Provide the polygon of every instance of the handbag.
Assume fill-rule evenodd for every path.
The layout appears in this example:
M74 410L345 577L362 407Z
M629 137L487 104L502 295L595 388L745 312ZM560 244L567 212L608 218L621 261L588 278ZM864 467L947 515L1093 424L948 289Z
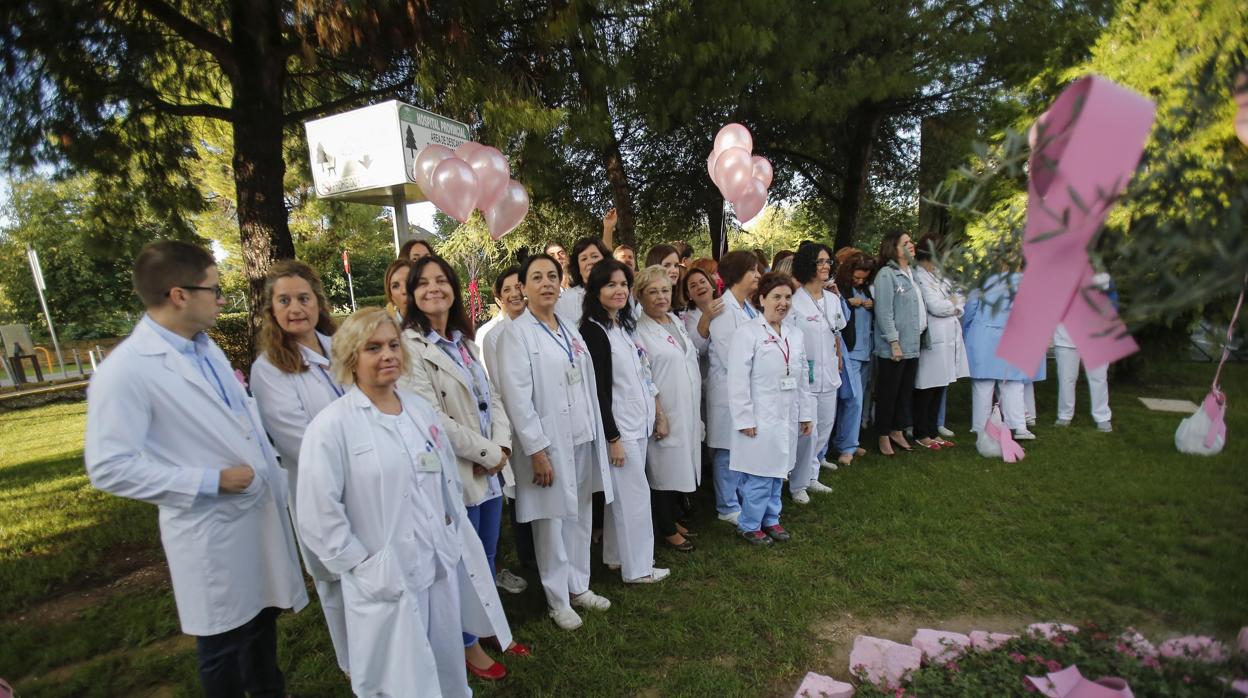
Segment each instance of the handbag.
M1248 275L1245 275L1245 282L1229 325L1221 359L1209 391L1196 411L1191 415L1181 421L1175 433L1175 446L1182 453L1210 456L1220 453L1224 447L1227 436L1225 417L1227 406L1227 398L1220 386L1220 375L1230 355L1230 349L1233 333L1244 298L1244 291L1248 289Z
M1005 462L1010 463L1021 461L1025 456L1025 451L1014 439L1011 430L1004 424L999 404L994 403L992 410L983 430L977 436L976 444L979 455L989 458L1002 458Z

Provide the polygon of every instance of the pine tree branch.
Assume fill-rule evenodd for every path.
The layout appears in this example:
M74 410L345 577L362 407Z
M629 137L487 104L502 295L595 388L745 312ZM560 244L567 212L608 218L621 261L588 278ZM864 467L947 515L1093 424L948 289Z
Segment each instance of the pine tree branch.
M397 93L400 89L411 86L415 81L411 76L400 81L380 88L349 94L343 97L320 104L316 106L294 111L285 115L284 120L286 124L296 124L311 118L322 116L337 109L357 102L369 100L378 97L391 96Z
M223 72L232 80L238 78L238 68L232 52L232 45L229 41L200 25L163 0L136 0L136 4L145 12L168 27L188 43L210 54L215 58Z

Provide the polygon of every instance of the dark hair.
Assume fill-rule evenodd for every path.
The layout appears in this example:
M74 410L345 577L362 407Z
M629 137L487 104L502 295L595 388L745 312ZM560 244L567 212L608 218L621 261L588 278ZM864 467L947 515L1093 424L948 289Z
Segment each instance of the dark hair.
M681 241L675 241L669 244L677 253L680 260L692 258L694 250L687 242Z
M758 269L760 263L757 257L753 252L746 250L737 250L726 253L718 262L718 273L726 288L730 288L744 278L749 271Z
M292 259L276 261L267 271L262 301L261 322L258 340L262 350L274 366L286 373L299 373L309 370L304 361L295 336L286 333L277 322L273 309L273 289L278 280L285 278L300 278L308 283L318 304L318 315L314 329L330 337L336 332L336 324L331 315L331 310L318 274L307 264Z
M668 257L674 254L676 255L679 263L680 257L679 251L672 245L664 244L657 244L649 250L645 259L645 266L661 265L662 261Z
M407 241L401 246L398 258L403 259L410 259L410 253L412 248L418 244L425 246L430 256L436 253L428 240L420 238L416 238Z
M871 259L861 252L857 252L846 256L838 264L836 278L838 287L842 290L842 294L851 294L854 287L853 279L854 271L863 270L868 271L868 280L875 267ZM869 296L869 284L865 284L860 291Z
M825 245L816 242L808 241L802 243L794 255L792 266L792 272L795 279L802 285L816 279L818 270L817 263L819 252L826 252L831 262L833 258L831 249Z
M545 244L545 245L542 249L543 254L552 247L558 247L566 252L566 248L560 243L555 241L553 241Z
M493 295L496 301L499 295L501 295L502 288L507 278L511 276L520 274L520 265L511 265L502 271L496 278L492 286Z
M921 238L916 245L916 251L915 255L916 261L925 261L932 260L934 256L932 251L939 248L941 242L939 236L929 233Z
M555 268L559 278L562 282L563 274L563 269L559 262L550 255L543 252L527 256L519 266L518 272L520 276L520 280L522 285L526 282L528 272L533 264L537 261L542 260L549 261Z
M216 261L211 252L202 247L186 242L166 240L151 243L145 246L136 257L132 276L134 289L146 308L154 308L163 304L173 288L188 285L200 285L210 267L216 266Z
M796 282L790 275L779 272L768 272L762 276L757 289L750 300L755 308L762 308L762 298L766 296L770 291L779 286L787 286L791 291L795 288Z
M605 327L612 325L607 311L602 305L598 297L600 292L609 282L616 271L623 271L631 295L633 280L632 270L625 264L612 258L608 258L594 265L586 282L586 291L583 303L581 325L592 319ZM635 321L632 315L631 304L627 302L618 312L615 320L628 332L635 330Z
M776 252L772 259L770 267L774 270L779 264L783 260L794 256L795 252L788 250L781 250Z
M427 315L420 310L414 297L414 293L424 269L431 264L436 264L445 275L452 289L453 299L448 313L447 328L448 335L454 330L458 330L467 338L471 340L475 338L475 327L468 317L464 307L459 280L452 266L445 260L435 255L428 255L412 263L407 282L407 310L404 316L403 327L417 329L423 334L430 332L432 327Z
M886 233L880 244L879 251L879 267L885 267L890 260L895 262L899 260L899 255L903 252L900 248L900 238L908 234L905 230L895 229Z
M569 256L569 266L570 286L575 287L583 285L585 281L581 275L579 261L580 254L590 247L596 247L604 259L613 259L613 254L600 239L593 237L583 237L576 241Z
M758 267L760 270L769 267L769 260L764 250L760 248L754 248L753 253L758 262Z
M696 266L692 266L685 271L679 282L679 298L687 310L696 307L689 295L687 287L689 279L695 274L699 274L705 277L711 288L712 292L712 298L718 298L718 290L715 281L705 269Z

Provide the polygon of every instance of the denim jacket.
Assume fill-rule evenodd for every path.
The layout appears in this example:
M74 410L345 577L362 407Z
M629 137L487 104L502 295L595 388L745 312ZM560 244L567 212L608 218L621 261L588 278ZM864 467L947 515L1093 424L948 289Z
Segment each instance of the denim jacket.
M898 340L904 359L918 358L920 351L921 324L919 290L913 281L891 261L877 273L874 283L874 306L875 316L874 353L877 357L892 359L890 342Z

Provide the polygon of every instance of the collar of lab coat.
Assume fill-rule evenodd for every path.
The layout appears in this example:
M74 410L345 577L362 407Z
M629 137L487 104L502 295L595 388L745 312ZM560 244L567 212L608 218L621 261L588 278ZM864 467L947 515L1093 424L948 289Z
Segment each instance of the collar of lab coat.
M211 402L227 413L232 414L229 407L221 400L216 388L210 386L196 364L185 357L163 337L153 326L156 321L148 319L137 324L129 339L138 354L152 356L164 354L164 364L167 369L179 375L211 398ZM223 352L210 340L204 350L210 356L218 359L228 368L229 363ZM235 380L232 369L227 374L219 376L222 381Z
M306 364L311 365L320 365L325 367L329 366L330 362L329 358L321 354L302 344L298 344L301 356ZM317 331L316 335L320 344L326 352L330 352L332 344L332 338Z

